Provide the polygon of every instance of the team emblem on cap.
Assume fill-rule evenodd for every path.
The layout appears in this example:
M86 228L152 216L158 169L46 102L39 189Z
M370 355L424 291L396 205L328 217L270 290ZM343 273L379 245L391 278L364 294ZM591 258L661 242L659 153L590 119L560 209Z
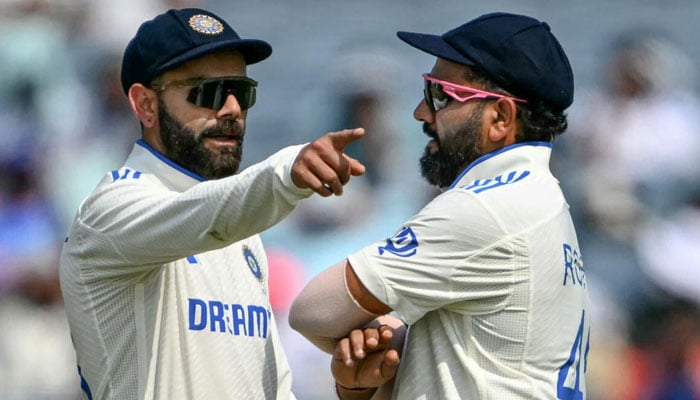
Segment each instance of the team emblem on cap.
M194 30L201 33L209 35L213 35L220 34L224 28L222 23L216 19L208 15L201 14L197 14L190 17L189 22L190 27Z

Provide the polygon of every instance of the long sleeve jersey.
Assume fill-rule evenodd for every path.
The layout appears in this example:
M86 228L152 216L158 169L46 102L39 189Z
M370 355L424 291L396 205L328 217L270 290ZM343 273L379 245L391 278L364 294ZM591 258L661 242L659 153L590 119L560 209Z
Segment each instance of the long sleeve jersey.
M313 192L295 187L291 180L291 166L300 147L287 148L231 177L207 181L173 163L142 141L138 141L121 169L108 173L80 206L66 239L60 260L60 279L84 396L89 400L128 399L291 399L291 376L285 355L280 344L267 290L267 259L258 233L283 219L299 201Z

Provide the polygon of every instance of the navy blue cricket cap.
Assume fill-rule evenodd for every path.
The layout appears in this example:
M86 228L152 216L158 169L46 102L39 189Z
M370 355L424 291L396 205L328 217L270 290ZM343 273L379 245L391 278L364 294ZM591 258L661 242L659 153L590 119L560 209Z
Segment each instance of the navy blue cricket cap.
M142 24L127 46L122 61L121 79L124 92L128 93L129 88L136 83L147 85L159 75L191 60L212 52L225 49L234 49L242 53L247 64L254 64L271 56L272 48L267 42L256 39L242 39L232 27L221 18L211 12L195 8L188 8L179 10L172 9Z
M403 41L416 48L440 58L478 69L495 83L515 96L531 101L540 100L557 111L562 111L572 104L574 89L572 68L566 55L559 42L551 32L548 24L527 16L500 12L483 15L441 35L426 34L400 31L396 34Z

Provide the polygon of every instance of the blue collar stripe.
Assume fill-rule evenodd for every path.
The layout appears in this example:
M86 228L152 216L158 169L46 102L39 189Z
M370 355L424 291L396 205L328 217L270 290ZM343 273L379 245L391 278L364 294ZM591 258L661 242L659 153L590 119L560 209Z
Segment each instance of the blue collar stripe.
M553 143L549 142L535 141L537 142L523 142L510 145L484 155L478 158L469 165L453 182L448 189L452 189L461 179L465 175L472 169L479 164L491 158L500 154L519 147L526 146L547 147L551 148Z
M159 159L170 166L186 175L191 177L199 181L205 181L206 179L180 166L160 153L145 142L140 138L136 143L141 146L147 150Z

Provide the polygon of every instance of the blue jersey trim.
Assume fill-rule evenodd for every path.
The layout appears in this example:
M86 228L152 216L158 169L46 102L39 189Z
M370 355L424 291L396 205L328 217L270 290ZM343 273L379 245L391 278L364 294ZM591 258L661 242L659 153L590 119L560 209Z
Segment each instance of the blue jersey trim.
M136 143L147 150L159 159L175 169L186 175L191 177L199 181L206 181L206 179L182 167L175 163L153 148L151 146L141 139L138 139Z
M548 142L537 141L533 142L527 142L517 143L512 145L506 146L498 150L489 153L482 156L478 158L469 165L453 182L448 188L449 189L454 188L464 175L465 175L472 169L483 162L502 153L509 151L516 148L525 146L546 147L552 148L552 143Z
M88 400L93 400L93 396L91 392L91 390L86 380L82 374L82 370L80 366L78 364L78 371L80 378L80 383L81 389L84 393Z

